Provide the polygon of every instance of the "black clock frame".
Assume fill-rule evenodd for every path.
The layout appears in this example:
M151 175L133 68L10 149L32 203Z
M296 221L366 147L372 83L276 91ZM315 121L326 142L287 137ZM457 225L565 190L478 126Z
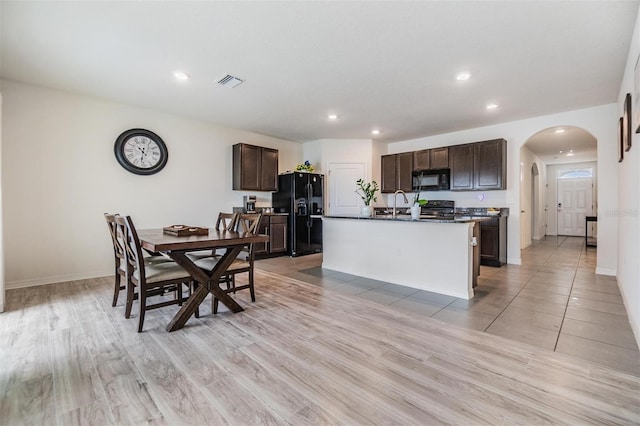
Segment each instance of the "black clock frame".
M129 129L119 135L114 145L114 150L115 156L118 162L123 168L132 173L140 175L151 175L159 172L164 168L168 160L168 149L161 137L151 131L144 129ZM142 136L147 137L155 142L158 146L160 150L160 161L154 167L148 168L140 168L129 162L124 153L124 146L129 139L137 136Z

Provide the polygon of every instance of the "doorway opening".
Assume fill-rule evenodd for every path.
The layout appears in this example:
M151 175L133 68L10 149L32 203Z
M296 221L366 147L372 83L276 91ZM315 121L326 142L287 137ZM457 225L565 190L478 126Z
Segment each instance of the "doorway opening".
M579 127L564 125L557 125L541 130L530 137L521 148L520 199L520 222L521 250L546 236L569 235L585 236L585 218L597 210L596 195L597 179L597 141L591 133ZM582 176L590 170L591 176ZM592 181L579 181L588 178Z

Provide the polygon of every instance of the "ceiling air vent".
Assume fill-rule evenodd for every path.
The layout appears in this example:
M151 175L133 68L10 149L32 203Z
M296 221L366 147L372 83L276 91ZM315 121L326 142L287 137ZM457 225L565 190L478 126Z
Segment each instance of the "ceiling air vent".
M219 79L218 79L217 83L225 87L229 88L233 88L237 86L243 82L244 81L236 77L230 75L226 75Z

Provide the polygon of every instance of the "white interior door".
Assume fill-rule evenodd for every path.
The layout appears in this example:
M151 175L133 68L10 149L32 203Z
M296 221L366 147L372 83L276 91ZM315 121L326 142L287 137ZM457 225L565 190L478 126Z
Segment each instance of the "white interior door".
M358 215L363 205L361 198L356 193L356 181L361 178L366 179L364 163L329 163L328 167L329 171L328 175L329 203L328 207L329 213L333 215L337 214Z
M585 216L592 215L593 205L593 191L592 178L571 178L569 179L558 179L558 202L557 211L558 235L579 236L584 236L585 228Z

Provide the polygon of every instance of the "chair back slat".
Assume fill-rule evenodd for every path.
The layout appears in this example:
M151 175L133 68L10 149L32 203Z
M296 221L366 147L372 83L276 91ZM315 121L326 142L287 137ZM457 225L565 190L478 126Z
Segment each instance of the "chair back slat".
M236 226L238 218L238 213L228 213L220 212L217 219L215 227L216 230L229 231L233 231Z
M262 217L262 213L242 213L238 215L238 224L235 229L239 232L248 233L256 233L259 224Z
M145 273L144 260L136 229L130 216L116 216L116 223L119 229L122 234L125 248L125 258L129 267L127 272L131 275L137 268L139 275L139 280L142 281L145 279Z
M119 233L115 218L118 215L105 213L104 216L107 223L112 241L114 252L115 258L124 260L125 256L123 242L123 236Z

